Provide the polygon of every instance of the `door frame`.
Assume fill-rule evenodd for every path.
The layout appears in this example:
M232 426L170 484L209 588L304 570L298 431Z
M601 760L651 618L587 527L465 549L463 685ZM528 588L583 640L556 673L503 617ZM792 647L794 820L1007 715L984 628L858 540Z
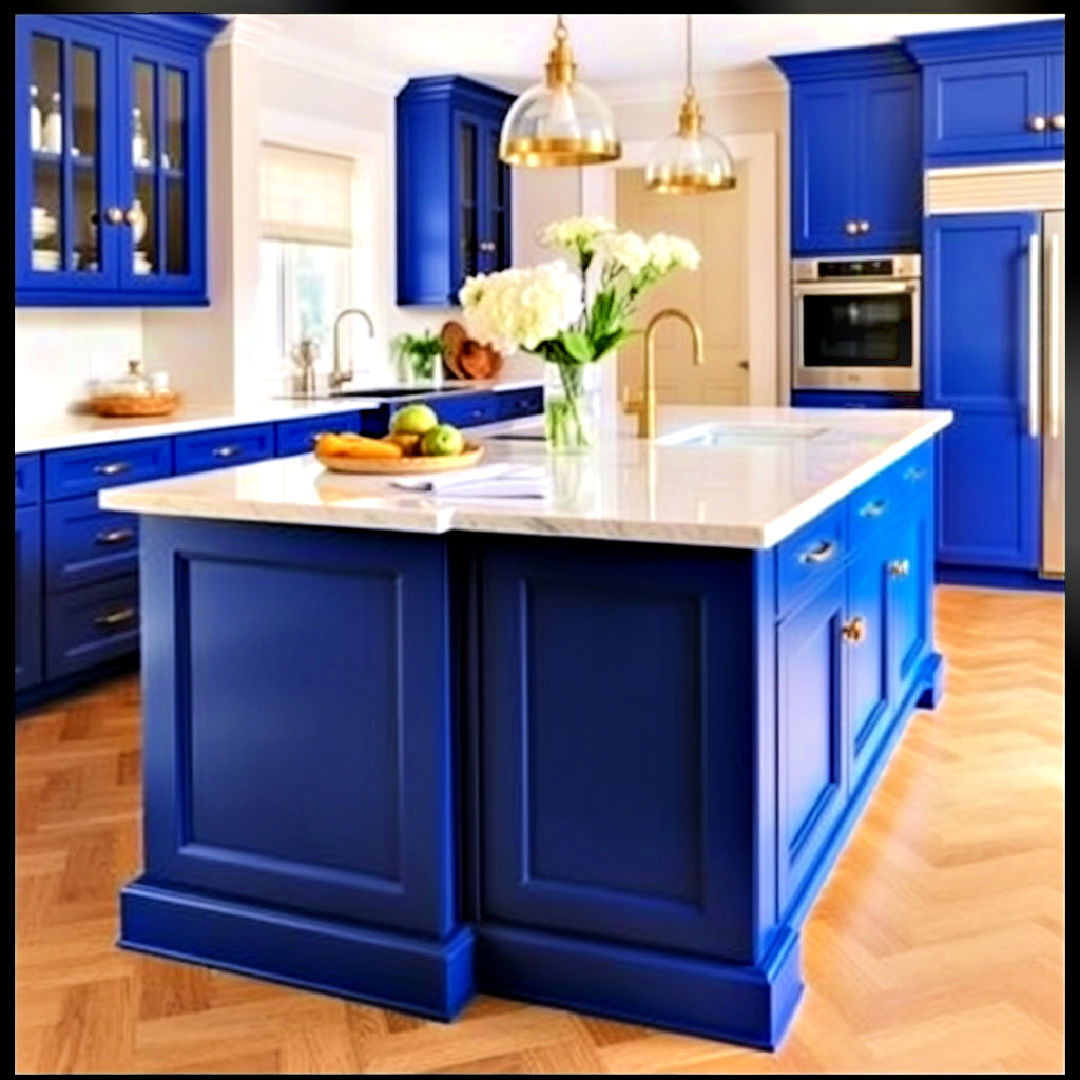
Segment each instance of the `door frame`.
M780 403L783 366L780 350L779 270L780 236L776 139L775 131L722 136L733 158L747 162L750 181L748 195L748 296L754 299L748 304L747 319L749 374L747 403L751 405L776 405ZM621 157L616 163L581 170L581 214L602 216L616 220L616 195L615 168L645 168L654 147L653 141L632 141L623 144ZM617 363L603 364L604 394L611 402L617 398Z

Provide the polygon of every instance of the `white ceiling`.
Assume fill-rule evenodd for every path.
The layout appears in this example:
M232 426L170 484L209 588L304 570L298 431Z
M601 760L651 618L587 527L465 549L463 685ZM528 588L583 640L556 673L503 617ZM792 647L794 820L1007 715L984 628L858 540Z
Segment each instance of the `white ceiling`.
M538 80L551 38L554 16L526 14L276 14L259 20L305 47L347 56L375 69L406 76L453 73L469 74L515 89ZM1062 17L1025 14L700 14L694 18L695 71L702 76L761 67L768 55L883 42L902 34ZM662 82L681 78L684 64L685 16L668 14L582 15L565 16L582 78L594 83Z

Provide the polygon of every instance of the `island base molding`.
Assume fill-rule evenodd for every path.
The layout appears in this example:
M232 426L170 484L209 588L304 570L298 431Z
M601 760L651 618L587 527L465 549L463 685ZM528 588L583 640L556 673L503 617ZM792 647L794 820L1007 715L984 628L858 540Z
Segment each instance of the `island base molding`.
M471 929L461 926L445 942L309 916L152 883L141 877L121 889L119 945L182 962L191 962L445 1021L453 1019L475 993L473 970L474 935Z

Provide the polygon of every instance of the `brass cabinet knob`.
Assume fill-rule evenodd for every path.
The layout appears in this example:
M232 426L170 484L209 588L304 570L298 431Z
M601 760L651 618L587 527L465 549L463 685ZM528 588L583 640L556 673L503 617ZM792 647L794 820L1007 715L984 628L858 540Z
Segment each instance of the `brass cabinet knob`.
M909 575L910 571L910 563L908 559L891 560L888 565L888 569L891 576L896 577L905 577Z
M841 631L843 640L850 644L857 644L864 640L866 633L866 620L861 616L856 616L844 623Z
M1058 114L1054 114L1050 119L1051 126L1054 130L1061 131L1065 130L1065 115L1062 113Z
M137 618L137 610L132 607L126 607L121 609L99 615L94 620L95 624L103 628L110 629L118 628L131 623Z
M1037 133L1045 131L1047 127L1047 121L1045 117L1041 115L1034 115L1029 120L1029 126L1030 130Z
M858 231L863 234L869 232L870 228L870 224L866 219L858 221Z
M123 223L124 219L123 211L118 207L110 207L105 212L105 218L108 223L114 225L119 225Z
M845 233L849 235L856 235L859 231L859 225L855 220L850 220L845 223L844 228Z

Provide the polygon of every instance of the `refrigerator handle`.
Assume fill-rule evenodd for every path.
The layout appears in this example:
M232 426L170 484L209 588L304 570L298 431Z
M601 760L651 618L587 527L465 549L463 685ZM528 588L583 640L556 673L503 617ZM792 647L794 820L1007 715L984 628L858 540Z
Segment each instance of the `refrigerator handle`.
M1050 308L1048 315L1050 338L1048 381L1050 438L1056 439L1060 437L1060 390L1062 357L1061 353L1060 316L1059 308L1061 291L1060 238L1056 232L1051 232L1049 239L1050 246L1049 259L1049 273L1050 279L1048 285Z
M1038 438L1040 434L1039 386L1041 375L1040 337L1039 332L1041 308L1040 303L1040 234L1034 233L1029 236L1028 247L1028 282L1029 288L1028 321L1028 432L1031 438Z

